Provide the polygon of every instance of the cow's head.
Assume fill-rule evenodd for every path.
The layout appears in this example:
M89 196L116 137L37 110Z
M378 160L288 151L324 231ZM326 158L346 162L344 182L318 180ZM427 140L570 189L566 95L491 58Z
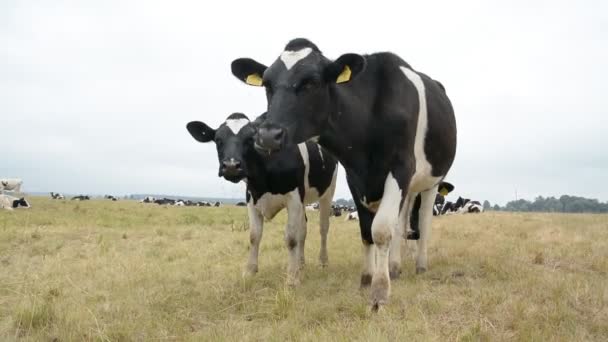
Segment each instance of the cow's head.
M187 128L192 137L198 141L203 143L213 141L216 145L219 163L219 171L218 176L223 177L227 180L236 183L247 177L247 166L245 160L245 156L249 150L253 151L253 138L255 134L255 128L246 115L239 113L232 113L217 129L213 129L204 123L199 121L194 121L187 124Z
M330 117L337 110L332 104L332 98L338 88L349 82L365 68L365 58L356 54L346 54L333 61L327 59L313 43L305 39L295 39L289 42L275 62L268 67L248 58L241 58L231 62L232 73L240 80L250 85L265 87L268 103L266 120L259 127L255 142L256 148L269 152L278 150L285 146L300 143L310 139L318 138L323 132Z

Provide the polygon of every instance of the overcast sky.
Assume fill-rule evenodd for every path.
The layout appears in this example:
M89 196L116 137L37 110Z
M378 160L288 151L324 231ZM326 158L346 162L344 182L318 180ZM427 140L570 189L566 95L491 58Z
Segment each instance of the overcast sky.
M454 194L503 204L510 199L569 193L608 201L608 86L608 1L427 1L371 2L305 1L266 3L262 1L4 1L0 1L0 177L22 177L25 191L51 191L104 194L155 193L228 197L243 197L244 185L229 184L217 177L218 164L214 145L194 142L184 125L195 118L217 127L229 113L240 111L254 117L265 110L264 90L242 84L230 74L230 62L237 57L250 57L270 65L291 38L308 37L331 59L347 52L368 53L379 51L394 51L416 68L443 83L453 103L458 125L457 158L447 178L457 187ZM342 169L336 197L350 197Z

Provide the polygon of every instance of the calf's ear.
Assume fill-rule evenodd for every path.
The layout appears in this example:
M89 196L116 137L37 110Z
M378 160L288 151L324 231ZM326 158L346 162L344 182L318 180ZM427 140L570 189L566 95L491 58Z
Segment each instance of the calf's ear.
M451 192L454 190L454 186L450 183L446 182L442 182L439 184L438 191L441 195L446 196Z
M346 83L353 79L365 69L366 61L363 56L356 54L349 53L341 56L336 60L328 65L325 70L325 77L327 82Z
M214 140L216 131L204 123L199 121L192 121L187 124L187 129L194 139L202 143L208 142Z
M234 76L245 83L254 86L263 86L263 81L262 77L264 72L267 68L265 65L261 64L254 60L249 58L240 58L235 60L231 64L231 69Z

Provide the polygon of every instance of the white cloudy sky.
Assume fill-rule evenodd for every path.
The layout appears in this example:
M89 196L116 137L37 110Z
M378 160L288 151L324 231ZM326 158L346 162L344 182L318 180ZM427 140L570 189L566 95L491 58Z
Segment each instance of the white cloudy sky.
M608 52L608 1L401 1L397 2L373 1L363 4L350 1L257 2L205 1L5 1L0 2L0 176L22 176L26 191L60 191L70 193L158 193L230 197L242 195L245 186L226 183L217 178L217 162L214 146L197 144L185 130L185 123L196 118L216 127L227 114L238 110L255 116L264 110L264 91L241 84L230 74L230 61L246 55L268 64L272 62L291 38L306 37L314 41L330 59L346 52L366 53L389 50L397 53L415 67L444 83L456 109L459 134L457 159L448 178L456 185L455 194L502 203L519 196L574 194L608 200L607 108ZM342 172L337 196L350 197Z

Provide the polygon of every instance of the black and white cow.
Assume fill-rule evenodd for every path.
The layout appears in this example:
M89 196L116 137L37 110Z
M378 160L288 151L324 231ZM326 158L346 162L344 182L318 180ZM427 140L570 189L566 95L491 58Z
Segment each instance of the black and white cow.
M155 199L154 198L153 203L160 205L175 205L176 201L177 200L167 198L163 198L161 199Z
M449 215L457 212L457 209L455 203L450 201L446 201L444 204L440 213L442 215Z
M106 195L105 194L104 199L108 199L112 201L117 201L117 198L115 196L111 195Z
M80 196L75 196L70 199L73 200L77 200L79 201L90 200L90 197L87 195L78 195Z
M239 206L245 206L248 204L245 202L238 202L234 205Z
M471 201L470 199L459 197L456 202L454 206L454 211L457 213L482 213L484 209L483 208L483 207L479 201Z
M288 222L285 229L285 240L289 253L287 272L287 284L292 285L299 284L299 271L304 262L304 248L306 232L305 204L320 201L320 223L321 245L319 260L322 265L326 265L328 260L327 251L327 237L332 199L335 191L337 168L337 160L315 143L304 143L292 146L270 156L263 156L255 150L253 144L255 125L243 113L234 113L227 117L224 123L214 130L204 123L197 121L188 123L187 128L191 135L199 142L215 142L219 161L219 176L231 182L236 183L242 180L247 184L246 195L250 225L250 253L244 275L254 275L258 269L258 252L262 234L264 218L271 219L285 207L288 212Z
M52 199L62 200L65 199L65 196L60 193L56 193L52 192L50 194Z
M0 209L13 210L13 209L24 208L29 208L31 207L28 201L23 197L20 198L8 195L4 194L0 195Z
M156 199L156 198L151 196L147 196L143 198L140 202L141 203L155 203Z
M4 193L5 191L9 191L17 193L21 193L21 188L23 184L23 180L19 178L4 178L0 179L0 193Z
M397 55L390 53L377 53L369 55L345 54L333 61L324 56L315 44L305 39L295 39L288 43L276 61L269 67L248 58L237 59L231 63L232 73L240 80L250 85L265 87L269 111L258 129L255 147L269 154L309 140L314 140L335 155L346 171L348 184L358 209L365 259L361 280L361 286L371 286L371 308L376 310L388 301L390 290L390 277L397 278L401 271L400 242L398 236L402 235L416 196L421 193L420 237L417 250L416 269L419 274L427 269L427 249L433 205L439 182L446 176L454 160L456 148L456 124L452 106L442 85L428 76L415 70Z

